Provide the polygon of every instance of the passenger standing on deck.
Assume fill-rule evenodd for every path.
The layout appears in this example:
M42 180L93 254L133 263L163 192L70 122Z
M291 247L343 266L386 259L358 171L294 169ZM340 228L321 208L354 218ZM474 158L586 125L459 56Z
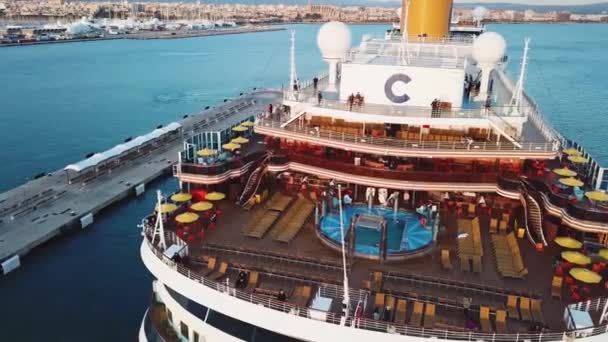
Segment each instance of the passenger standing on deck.
M352 109L354 102L354 94L351 93L348 98L349 111L352 111Z
M435 99L431 102L431 109L432 107L431 115L432 113L431 117L436 117L437 109L438 105L438 101L439 100Z
M318 104L320 107L323 97L321 91L320 93L319 91L317 96L318 98Z
M286 298L286 294L283 289L280 289L278 293L277 298L280 301L286 301L287 297Z
M318 87L318 83L319 79L315 76L313 79L313 83L314 91L316 92Z
M489 114L492 105L492 101L490 95L488 95L485 102L486 115Z

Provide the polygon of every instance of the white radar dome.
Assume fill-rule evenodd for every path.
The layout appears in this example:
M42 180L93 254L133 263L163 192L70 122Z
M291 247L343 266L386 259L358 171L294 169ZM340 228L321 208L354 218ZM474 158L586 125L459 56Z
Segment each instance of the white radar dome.
M474 8L472 15L473 13L473 18L478 21L480 21L484 19L488 12L488 11L485 7L481 6Z
M351 48L351 33L349 27L342 22L332 21L321 26L317 36L317 44L321 52L323 58L332 59L338 59L343 57L346 52Z
M485 32L475 39L472 48L472 56L478 63L487 63L496 64L502 59L505 54L506 48L506 41L501 35L495 32Z

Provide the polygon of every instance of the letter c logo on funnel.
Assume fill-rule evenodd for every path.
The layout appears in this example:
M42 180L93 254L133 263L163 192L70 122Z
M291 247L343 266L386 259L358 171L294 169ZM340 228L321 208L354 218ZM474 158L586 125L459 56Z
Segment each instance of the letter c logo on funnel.
M403 74L396 74L387 79L384 88L386 97L393 103L403 103L407 102L410 98L407 94L403 93L402 95L398 95L394 93L393 87L397 82L401 82L405 85L411 82L411 78L407 75Z

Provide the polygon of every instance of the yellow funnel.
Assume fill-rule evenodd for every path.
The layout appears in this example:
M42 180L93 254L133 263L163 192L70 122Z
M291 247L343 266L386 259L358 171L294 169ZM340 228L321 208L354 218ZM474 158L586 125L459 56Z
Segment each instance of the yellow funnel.
M401 32L407 32L407 36L414 39L418 37L427 39L424 40L436 40L446 38L449 36L453 0L402 0ZM404 29L407 22L407 30Z

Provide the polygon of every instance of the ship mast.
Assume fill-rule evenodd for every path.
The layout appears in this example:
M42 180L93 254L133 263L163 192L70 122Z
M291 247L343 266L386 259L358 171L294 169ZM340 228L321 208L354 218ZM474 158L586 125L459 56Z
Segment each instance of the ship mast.
M342 257L343 267L343 292L344 290L342 306L343 314L340 323L341 325L345 325L346 321L347 321L350 310L349 284L348 279L346 263L346 258L345 239L343 219L342 200L341 186L342 185L338 184L338 191L340 224L341 240Z
M159 237L159 247L164 250L166 247L164 228L163 215L161 207L163 197L161 191L157 189L157 205L156 210L157 214L154 231L152 238L153 243L157 235Z
M529 48L530 38L525 38L521 68L520 69L520 74L514 91L511 99L509 105L512 108L511 115L516 116L521 114L520 111L523 100L523 90L525 77L527 69L528 59L528 54Z
M291 35L290 42L291 40L290 55L290 76L289 81L288 88L292 93L297 80L296 66L295 57L295 37L296 33L295 30L291 30Z

